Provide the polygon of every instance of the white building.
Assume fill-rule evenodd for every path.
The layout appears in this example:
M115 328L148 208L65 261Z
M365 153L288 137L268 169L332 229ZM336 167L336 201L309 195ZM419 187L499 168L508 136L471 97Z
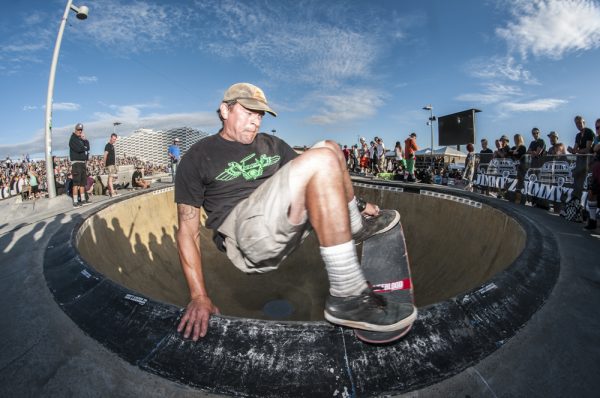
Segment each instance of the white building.
M169 161L167 152L168 146L172 144L175 138L179 138L181 151L182 156L194 143L209 135L194 128L185 127L181 127L162 131L155 131L151 129L137 129L132 135L125 137L120 137L115 144L115 152L118 157L136 157L141 160L150 161L158 165L167 165Z

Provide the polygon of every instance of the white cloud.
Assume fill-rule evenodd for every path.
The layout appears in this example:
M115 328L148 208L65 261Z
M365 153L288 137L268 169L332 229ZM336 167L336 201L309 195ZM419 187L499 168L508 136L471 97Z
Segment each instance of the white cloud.
M530 53L536 56L543 56L555 59L560 59L567 53L590 50L600 47L600 5L592 0L516 0L511 3L513 7L512 12L515 19L504 27L496 29L496 34L507 41L510 50L518 51L525 60Z
M316 100L323 103L323 109L320 114L314 116L309 119L310 123L325 125L369 118L375 114L378 107L384 103L383 99L383 94L371 89L353 89L347 89L337 95L316 95Z
M273 79L337 87L351 80L374 78L374 70L381 55L394 43L407 37L407 31L414 21L408 16L399 17L384 13L375 8L368 11L358 5L349 3L328 3L326 8L319 2L311 1L287 2L265 2L261 1L245 2L224 0L217 3L210 1L196 1L203 19L197 23L199 32L195 34L203 38L199 45L202 50L224 57L239 56L250 63L265 75ZM365 19L365 12L370 14Z
M38 107L34 105L35 106L30 105L26 105L23 107L23 111L37 110L38 108Z
M175 6L136 1L129 3L112 0L94 0L89 2L91 13L90 18L80 25L78 31L73 33L91 36L96 44L103 47L109 47L114 51L139 52L150 51L158 47L167 48L169 44L181 37L180 31L189 27L181 24L184 13L184 7L179 5Z
M13 53L28 53L35 52L42 49L46 48L46 43L39 43L16 44L5 45L0 48L0 52Z
M469 74L476 78L496 80L503 80L507 79L514 82L521 82L527 84L540 84L533 76L532 73L519 63L511 56L501 57L497 55L492 57L481 57L470 61L466 68Z
M63 103L53 103L52 108L55 112L56 110L63 111L75 111L80 109L80 105L74 103L67 102Z
M98 80L99 79L95 76L78 76L78 83L81 84L85 84L96 83Z
M455 99L461 101L468 102L474 105L483 104L492 104L507 100L513 99L522 95L522 91L518 86L506 85L495 83L488 83L483 85L485 88L483 92L479 93L468 93L457 96Z
M540 99L528 102L507 102L502 104L500 108L504 111L513 112L531 112L548 111L553 110L568 102L569 101L558 99L549 98L545 99Z

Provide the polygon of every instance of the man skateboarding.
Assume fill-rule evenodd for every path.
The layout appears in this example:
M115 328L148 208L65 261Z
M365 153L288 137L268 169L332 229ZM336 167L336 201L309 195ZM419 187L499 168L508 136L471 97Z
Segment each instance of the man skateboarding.
M329 294L326 300L325 318L335 324L377 332L387 332L402 329L412 324L416 317L416 310L411 303L386 302L367 284L357 257L355 244L392 229L400 221L398 211L381 210L375 205L355 199L343 152L333 141L321 141L299 156L288 145L276 136L258 133L264 113L275 115L261 89L248 83L237 83L227 90L217 112L223 125L219 133L208 137L193 145L180 162L175 183L175 199L178 211L177 240L180 260L190 291L190 301L178 326L178 331L195 340L206 335L210 316L220 312L207 294L202 269L199 236L201 206L207 213L206 227L213 230L213 239L218 248L225 252L235 266L246 273L263 273L275 269L297 247L313 228L316 233L330 284Z

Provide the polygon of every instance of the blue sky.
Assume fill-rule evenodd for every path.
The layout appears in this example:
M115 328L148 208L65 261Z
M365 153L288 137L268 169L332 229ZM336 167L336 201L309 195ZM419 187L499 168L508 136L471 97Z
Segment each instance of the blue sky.
M591 0L407 1L168 1L89 0L74 4L89 6L89 19L80 22L70 13L61 48L54 95L53 120L53 154L65 155L68 138L76 122L83 122L94 153L101 153L116 121L118 134L127 135L137 128L163 129L188 125L213 134L220 128L216 111L225 89L234 82L249 81L263 88L278 117L264 117L262 131L274 130L291 145L309 145L326 137L344 144L354 144L359 136L381 136L389 148L415 130L420 147L430 146L430 131L423 105L432 104L437 117L474 107L483 110L477 116L477 139L522 133L529 143L531 127L538 126L545 135L555 129L564 143L572 145L576 131L572 118L580 113L591 127L600 115L598 92L600 85L600 2ZM0 156L43 155L45 103L52 52L66 0L33 0L5 3L0 18Z

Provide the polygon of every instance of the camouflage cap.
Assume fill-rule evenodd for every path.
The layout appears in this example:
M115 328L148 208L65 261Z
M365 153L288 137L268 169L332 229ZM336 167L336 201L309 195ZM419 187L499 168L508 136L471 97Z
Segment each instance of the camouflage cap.
M548 135L548 137L554 137L558 138L558 134L554 131L551 131Z
M258 87L249 83L236 83L227 89L223 98L223 102L235 101L239 103L245 108L256 111L264 111L276 116L276 114L269 106L263 91Z
M502 135L499 140L500 141L505 141L510 142L509 138L505 135Z

